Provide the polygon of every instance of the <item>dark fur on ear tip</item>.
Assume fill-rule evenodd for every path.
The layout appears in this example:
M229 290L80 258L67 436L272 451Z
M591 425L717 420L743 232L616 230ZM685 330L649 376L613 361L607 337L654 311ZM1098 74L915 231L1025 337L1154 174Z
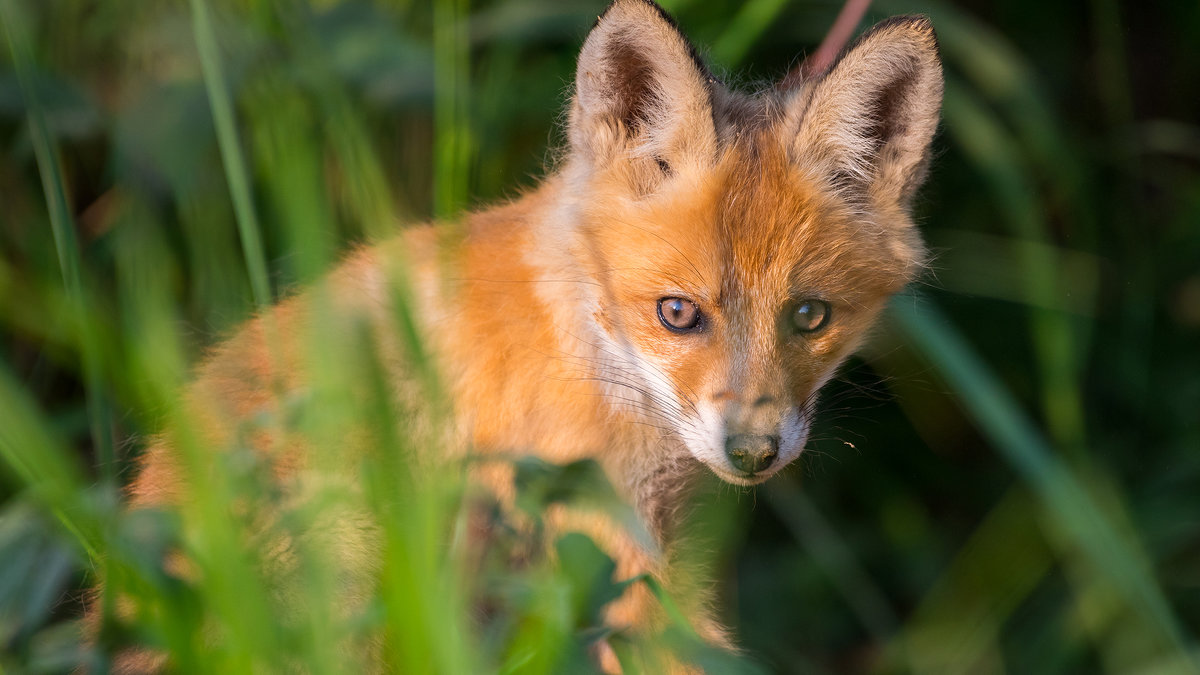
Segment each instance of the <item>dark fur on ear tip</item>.
M880 21L871 28L869 32L878 29L884 29L894 26L904 26L914 28L923 32L930 33L935 32L931 21L927 15L919 14L909 14L889 17Z

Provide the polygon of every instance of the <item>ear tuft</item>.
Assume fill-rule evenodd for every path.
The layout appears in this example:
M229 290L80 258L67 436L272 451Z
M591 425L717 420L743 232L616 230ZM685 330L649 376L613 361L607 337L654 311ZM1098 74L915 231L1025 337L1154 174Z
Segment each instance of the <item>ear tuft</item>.
M906 206L923 180L929 147L939 120L942 95L942 72L935 31L926 16L899 16L878 23L859 38L820 79L798 93L789 110L796 132L793 148L795 160L831 178L832 186L850 196L897 203Z
M583 45L577 66L576 89L569 122L569 134L574 151L594 162L603 163L617 158L653 160L671 165L715 152L715 129L713 124L710 86L715 82L693 48L666 12L649 0L616 0L600 17Z

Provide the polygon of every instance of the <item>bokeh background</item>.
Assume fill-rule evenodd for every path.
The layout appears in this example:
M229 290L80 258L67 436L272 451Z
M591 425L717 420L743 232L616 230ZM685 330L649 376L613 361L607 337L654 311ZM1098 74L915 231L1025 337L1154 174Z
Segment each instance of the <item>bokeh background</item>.
M946 71L946 101L930 181L916 202L917 218L936 256L928 274L895 304L867 349L830 385L810 452L784 476L751 493L713 485L700 515L713 518L722 615L747 649L743 667L786 673L1198 672L1200 662L1200 24L1196 2L1084 2L879 0L860 28L891 14L926 12L938 30ZM138 557L113 543L119 491L134 458L163 423L163 401L205 350L263 304L317 278L351 245L433 217L447 218L534 185L556 156L577 49L604 3L592 0L172 0L0 0L0 517L0 672L64 672L128 640L154 640L147 618L93 649L80 645L77 622L84 590L108 569L98 560ZM831 0L672 1L665 4L716 71L745 89L769 85L814 50L842 5ZM454 637L474 658L427 657L432 671L562 672L566 661L517 659L507 644L545 650L554 635L498 628L484 637ZM175 586L150 586L140 591L170 610ZM338 658L314 655L304 669L337 671ZM271 658L228 661L248 673ZM197 654L183 669L216 673Z

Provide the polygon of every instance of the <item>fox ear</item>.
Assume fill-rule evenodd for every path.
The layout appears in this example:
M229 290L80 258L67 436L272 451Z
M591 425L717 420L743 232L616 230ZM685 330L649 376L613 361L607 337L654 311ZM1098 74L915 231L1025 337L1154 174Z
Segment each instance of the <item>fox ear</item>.
M600 17L584 43L578 61L574 96L569 119L569 136L573 150L601 165L621 156L633 160L655 160L660 167L712 157L717 148L710 89L716 82L668 14L650 0L616 0Z
M797 130L793 147L795 160L832 179L836 188L879 203L890 202L906 207L925 176L930 144L938 123L943 91L942 71L935 32L926 16L903 16L881 22L868 31L832 66L825 76L799 93L788 111Z

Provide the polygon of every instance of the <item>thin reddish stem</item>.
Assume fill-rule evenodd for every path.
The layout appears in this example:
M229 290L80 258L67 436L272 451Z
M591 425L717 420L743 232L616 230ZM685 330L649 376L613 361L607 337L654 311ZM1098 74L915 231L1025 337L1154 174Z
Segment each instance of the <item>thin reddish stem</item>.
M846 0L834 23L816 51L808 57L785 77L782 83L786 88L795 85L806 79L823 74L830 67L837 56L846 46L870 5L872 0Z

